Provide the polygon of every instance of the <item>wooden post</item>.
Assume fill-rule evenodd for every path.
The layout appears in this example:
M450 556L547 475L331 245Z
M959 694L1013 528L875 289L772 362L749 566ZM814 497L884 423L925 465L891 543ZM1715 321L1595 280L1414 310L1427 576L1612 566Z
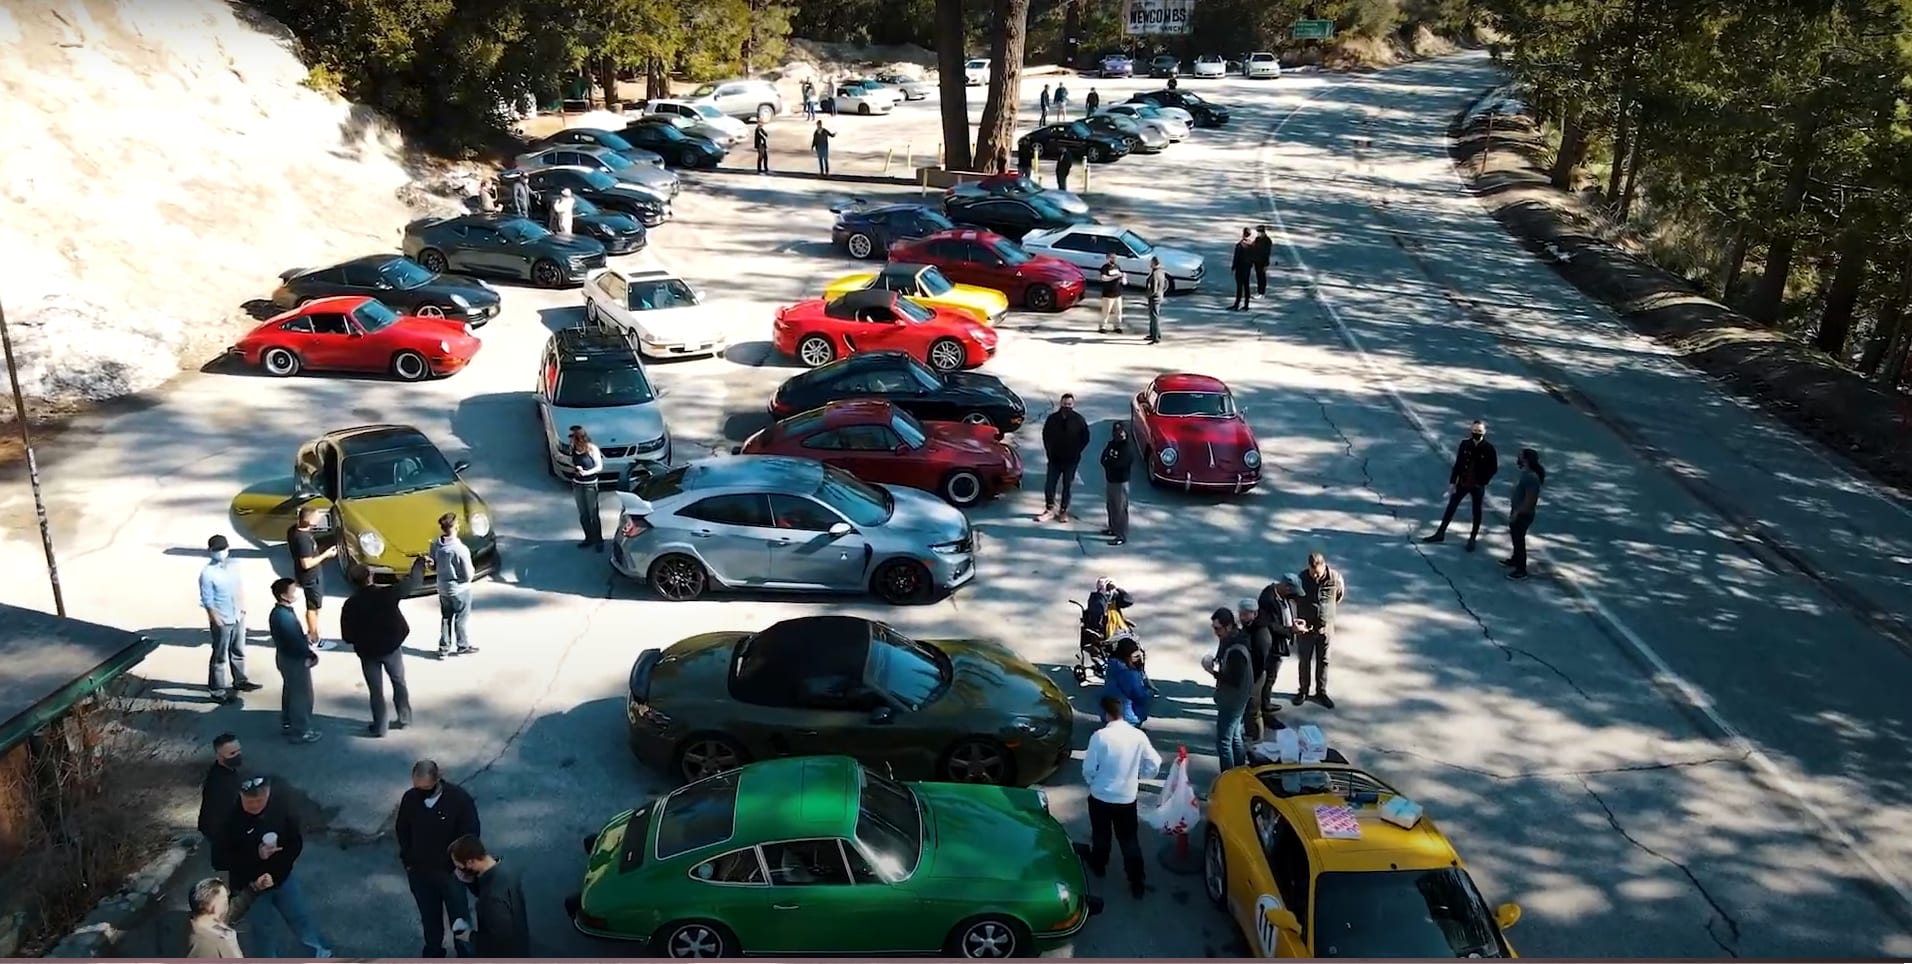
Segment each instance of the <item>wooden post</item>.
M1490 111L1487 130L1479 156L1476 179L1478 180L1484 176L1489 155L1493 147L1494 132L1497 119L1497 111Z

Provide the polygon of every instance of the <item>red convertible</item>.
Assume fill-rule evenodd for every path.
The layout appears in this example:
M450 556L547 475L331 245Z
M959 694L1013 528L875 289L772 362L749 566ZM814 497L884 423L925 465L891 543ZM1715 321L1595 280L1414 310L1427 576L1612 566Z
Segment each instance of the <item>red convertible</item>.
M881 400L848 400L833 403L792 416L754 434L733 452L737 454L775 454L813 459L844 469L865 480L935 492L957 508L967 508L1020 486L1023 469L1018 452L1001 441L1004 433L986 424L954 423L922 423L905 411Z
M286 378L303 370L351 372L388 372L402 380L413 381L456 373L469 363L483 344L463 321L400 314L373 297L341 296L318 299L265 321L228 350L269 374Z
M1130 430L1153 483L1190 490L1242 492L1255 487L1262 479L1262 462L1256 438L1224 382L1212 377L1185 372L1159 375L1132 402Z
M967 312L929 307L887 290L868 289L851 292L833 300L810 300L778 309L773 327L774 348L814 369L846 356L864 351L902 351L940 372L950 372L980 365L996 352L998 337L994 330L977 322Z

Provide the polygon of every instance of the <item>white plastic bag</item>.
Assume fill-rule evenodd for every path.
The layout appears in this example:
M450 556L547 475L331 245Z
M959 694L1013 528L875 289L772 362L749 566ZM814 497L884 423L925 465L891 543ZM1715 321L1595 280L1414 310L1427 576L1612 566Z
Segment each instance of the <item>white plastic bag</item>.
M1202 809L1188 775L1187 752L1185 746L1179 752L1166 780L1156 805L1146 817L1148 824L1159 831L1168 834L1186 834L1202 820Z

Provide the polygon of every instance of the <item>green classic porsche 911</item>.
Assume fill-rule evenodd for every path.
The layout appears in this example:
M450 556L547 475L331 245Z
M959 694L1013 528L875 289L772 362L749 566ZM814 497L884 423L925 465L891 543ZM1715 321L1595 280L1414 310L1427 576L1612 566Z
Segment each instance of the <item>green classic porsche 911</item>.
M592 936L648 942L654 955L673 958L755 955L929 955L980 958L1033 956L1067 941L1102 905L1087 893L1084 867L1041 790L984 785L900 783L870 772L850 757L802 757L761 762L689 784L641 809L619 815L590 840L582 891L566 903L577 928Z

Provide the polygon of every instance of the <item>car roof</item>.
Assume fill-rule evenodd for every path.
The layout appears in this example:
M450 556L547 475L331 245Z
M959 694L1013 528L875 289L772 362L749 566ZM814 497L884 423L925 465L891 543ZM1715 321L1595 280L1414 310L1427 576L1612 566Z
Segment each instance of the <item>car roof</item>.
M359 295L336 295L328 297L314 299L276 317L280 319L305 316L318 312L350 312L364 303L377 300L369 296Z
M547 344L560 354L560 364L599 362L607 360L626 361L634 359L639 355L633 335L623 329L594 325L580 325L554 331Z
M793 757L754 763L742 772L738 785L738 803L731 845L742 846L790 839L851 837L859 814L862 768L850 757Z
M877 308L892 308L897 297L895 293L883 288L866 288L850 291L825 305L825 314L831 317L841 317L845 314L864 309Z
M690 463L683 482L684 490L730 487L786 491L814 491L821 483L825 473L822 463L807 459L765 455L737 455L709 458Z
M1001 241L1006 239L1001 235L985 230L973 228L954 228L935 232L919 240L923 241L938 240L968 240L982 242Z
M1421 870L1451 867L1460 863L1459 855L1431 818L1425 816L1411 828L1404 828L1378 817L1378 807L1365 806L1356 812L1361 836L1352 839L1326 836L1319 825L1316 807L1349 805L1346 797L1332 790L1285 795L1270 785L1270 777L1278 781L1283 774L1311 771L1358 776L1385 787L1386 783L1354 766L1323 763L1268 764L1253 768L1252 792L1269 799L1318 858L1319 870L1367 872L1395 870ZM1380 804L1400 794L1381 793Z
M1129 230L1123 226L1100 223L1069 224L1050 231L1059 236L1063 234L1074 233L1104 236L1120 236Z
M878 399L857 398L831 402L822 407L822 420L819 428L832 429L844 426L880 422L887 423L894 414L894 407L890 402Z
M613 269L614 272L629 281L640 280L682 280L670 270L658 268L634 269L636 270Z
M381 253L362 256L337 263L329 267L365 266L382 267L394 261L411 260L402 254ZM307 272L322 270L328 270L328 268L307 269Z
M1230 392L1227 385L1219 379L1201 374L1181 372L1158 375L1152 384L1156 392L1201 392L1224 393Z
M467 224L485 224L496 225L508 222L519 221L526 221L537 224L533 219L508 212L481 212L467 214L445 219L438 223L445 225L462 223Z
M370 424L327 432L322 439L335 443L345 457L422 445L435 447L428 437L414 426L391 424Z

